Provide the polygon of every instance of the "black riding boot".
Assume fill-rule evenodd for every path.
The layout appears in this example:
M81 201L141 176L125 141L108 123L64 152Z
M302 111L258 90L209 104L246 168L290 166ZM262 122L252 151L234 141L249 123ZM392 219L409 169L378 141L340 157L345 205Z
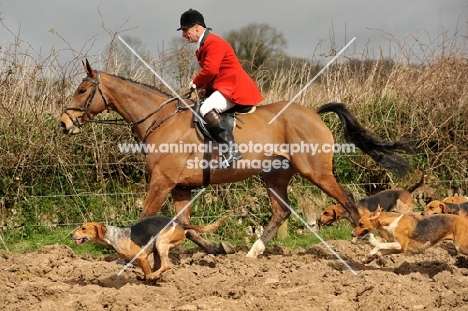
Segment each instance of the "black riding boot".
M222 118L216 110L212 109L207 113L205 114L204 119L207 123L219 146L224 152L222 155L222 162L218 166L218 168L225 168L229 167L234 160L238 160L242 159L242 155L239 151L238 147L234 141L233 135L229 129L227 124Z

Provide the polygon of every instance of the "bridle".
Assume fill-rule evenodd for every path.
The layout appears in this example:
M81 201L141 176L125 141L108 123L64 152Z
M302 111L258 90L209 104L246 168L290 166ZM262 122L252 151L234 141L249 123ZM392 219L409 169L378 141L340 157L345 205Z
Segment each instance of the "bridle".
M134 127L148 120L152 116L157 114L156 118L147 129L141 142L145 143L149 135L164 123L164 122L177 113L191 108L188 106L183 107L180 102L180 97L172 97L163 102L157 109L138 121L127 123L125 119L101 120L96 120L88 112L97 89L102 98L107 111L110 112L109 104L99 86L100 80L100 71L96 71L96 77L94 80L87 77L82 80L93 83L92 89L86 101L85 107L66 107L63 112L68 116L74 125L79 128L88 122L104 124L127 125L131 127L133 133L135 134ZM176 101L176 110L160 120L159 119L165 107L173 101ZM83 113L74 119L69 113L69 111L80 111ZM181 96L189 98L193 90L191 89ZM80 123L79 119L84 120Z
M79 128L83 126L86 122L105 123L113 123L122 122L124 119L112 120L95 120L89 113L89 109L97 89L98 90L104 102L107 111L109 112L109 106L108 102L105 98L99 85L100 81L100 72L96 70L96 77L94 80L87 77L82 80L87 81L93 83L92 89L84 107L66 107L63 112L68 116L74 125ZM73 118L68 112L70 111L81 111L82 113L79 117ZM83 122L79 122L79 119L83 120ZM85 117L89 117L86 120Z

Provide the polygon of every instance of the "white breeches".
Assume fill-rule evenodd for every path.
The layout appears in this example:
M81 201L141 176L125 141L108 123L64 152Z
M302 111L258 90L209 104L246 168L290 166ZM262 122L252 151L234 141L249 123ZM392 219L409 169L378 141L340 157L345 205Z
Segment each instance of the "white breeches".
M201 107L200 108L200 113L202 117L204 117L206 113L212 110L212 109L216 109L219 113L221 113L235 106L236 105L229 100L224 97L219 91L215 91L215 92L211 94L208 98L205 99Z

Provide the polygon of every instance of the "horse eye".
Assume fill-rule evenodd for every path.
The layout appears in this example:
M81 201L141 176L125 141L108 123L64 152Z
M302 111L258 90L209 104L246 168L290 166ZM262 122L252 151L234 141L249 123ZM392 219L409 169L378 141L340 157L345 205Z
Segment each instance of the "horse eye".
M84 87L83 89L79 89L78 92L79 94L83 94L87 91Z

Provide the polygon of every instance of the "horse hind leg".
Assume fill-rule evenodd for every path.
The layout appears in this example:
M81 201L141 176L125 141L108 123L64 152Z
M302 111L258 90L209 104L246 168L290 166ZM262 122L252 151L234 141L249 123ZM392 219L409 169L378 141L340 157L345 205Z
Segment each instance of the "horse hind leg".
M196 244L201 248L208 254L231 254L235 253L235 249L230 243L224 242L217 243L206 240L201 237L199 233L194 230L187 230L186 237ZM191 189L182 189L174 188L171 192L174 202L175 208L177 215L184 207L185 209L178 218L178 221L183 224L190 224L190 217L192 209L190 202L191 200Z
M332 173L320 173L314 172L305 177L312 182L319 188L328 195L334 198L350 213L353 225L357 225L359 221L360 217L354 198L351 192L343 188L336 180Z
M303 177L307 179L328 195L336 199L345 209L350 215L354 225L358 224L360 217L354 198L351 192L343 188L336 180L332 172L332 161L333 155L330 153L321 153L323 154L316 155L312 158L308 157L304 157L304 154L298 155L301 158L294 158L294 163L299 174Z
M250 249L246 257L255 258L259 255L263 254L267 244L273 239L279 228L289 216L291 213L289 206L285 206L284 202L289 205L289 201L287 195L287 188L291 178L295 172L291 169L284 171L272 171L267 173L263 173L263 177L272 208L272 217L268 225L264 230L263 233Z

